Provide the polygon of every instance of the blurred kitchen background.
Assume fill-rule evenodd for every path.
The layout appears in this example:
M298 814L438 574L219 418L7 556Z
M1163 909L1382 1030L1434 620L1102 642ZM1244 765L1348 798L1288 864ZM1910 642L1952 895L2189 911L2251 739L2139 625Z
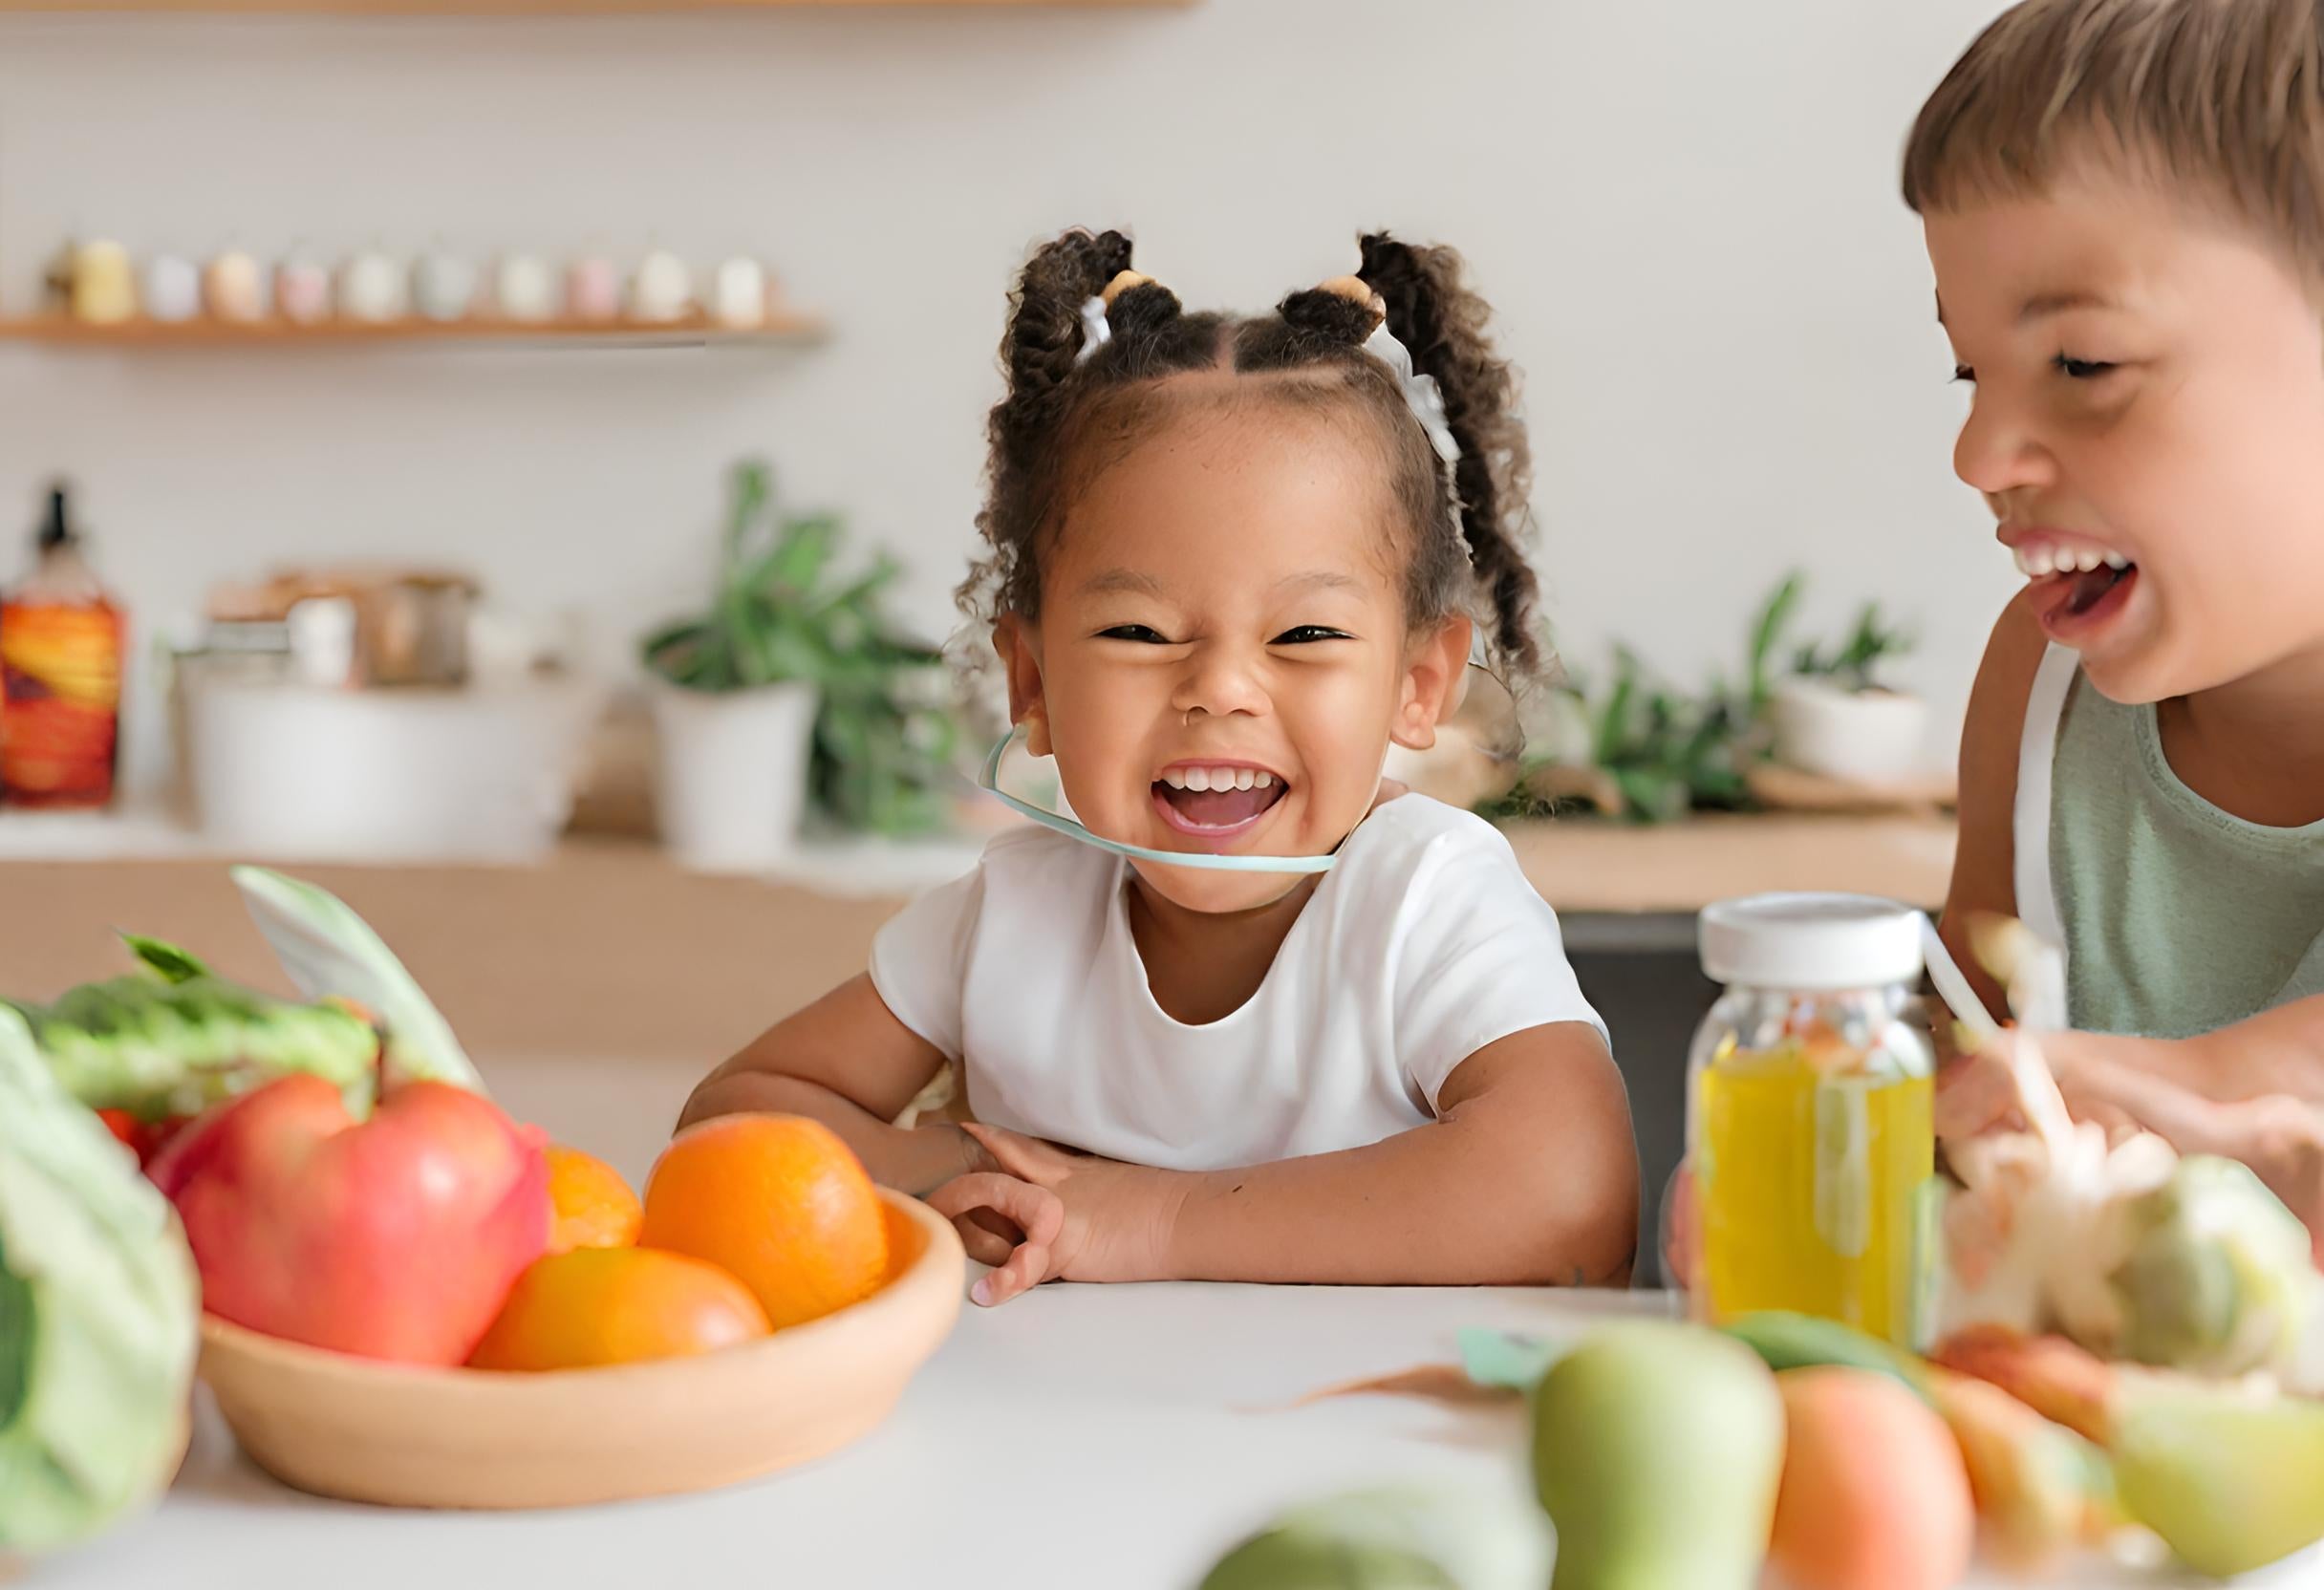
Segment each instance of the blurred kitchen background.
M1363 226L1459 246L1528 384L1547 614L1576 686L1526 703L1523 763L1494 762L1501 723L1412 773L1505 819L1537 884L1560 911L1632 1081L1653 1202L1676 1152L1684 1042L1708 991L1692 971L1691 912L1710 898L1773 885L1862 889L1935 905L1950 851L1948 752L1983 637L2016 579L1947 458L1962 406L1894 168L1912 111L1997 0L1543 3L1539 0L1208 0L1173 5L639 5L623 13L380 15L347 0L219 15L172 0L128 14L0 0L0 639L11 646L12 802L0 802L0 990L37 999L118 966L111 927L185 937L262 981L267 962L215 861L226 854L299 866L379 925L479 1052L569 1054L576 1066L713 1061L861 963L872 929L906 896L962 869L1001 815L965 782L991 730L933 655L957 634L1007 282L1032 242L1074 223L1134 229L1141 264L1194 304L1251 308L1351 267ZM123 616L118 781L98 808L59 810L25 746L63 744L57 707L93 655L56 615L83 600L57 522ZM740 522L746 557L721 571L721 539Z

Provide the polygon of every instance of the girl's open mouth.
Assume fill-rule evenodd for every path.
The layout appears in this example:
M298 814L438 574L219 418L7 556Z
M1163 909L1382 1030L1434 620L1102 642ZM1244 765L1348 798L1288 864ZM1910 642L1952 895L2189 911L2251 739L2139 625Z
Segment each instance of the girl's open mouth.
M1151 785L1152 799L1163 821L1177 832L1214 842L1232 839L1253 827L1288 791L1284 780L1269 771L1247 764L1188 764L1172 765Z

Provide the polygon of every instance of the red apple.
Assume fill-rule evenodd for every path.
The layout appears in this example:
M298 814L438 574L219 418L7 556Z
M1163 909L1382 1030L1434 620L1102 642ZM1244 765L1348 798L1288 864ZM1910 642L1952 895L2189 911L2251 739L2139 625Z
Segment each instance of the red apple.
M260 1332L348 1353L414 1364L463 1364L495 1317L515 1279L547 1247L550 1213L542 1135L517 1125L484 1096L443 1083L417 1082L389 1089L368 1121L354 1121L334 1085L312 1074L288 1075L219 1107L173 1138L148 1168L148 1174L178 1208L200 1270L205 1311Z

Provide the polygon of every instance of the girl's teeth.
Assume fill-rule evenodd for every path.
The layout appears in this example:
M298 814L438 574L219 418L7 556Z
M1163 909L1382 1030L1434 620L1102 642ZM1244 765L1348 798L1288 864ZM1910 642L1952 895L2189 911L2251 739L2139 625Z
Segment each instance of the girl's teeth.
M2120 552L2109 551L2104 554L2103 560L2106 567L2119 571L2129 568L2129 560Z
M1271 787L1276 776L1266 771L1246 767L1207 767L1190 766L1168 769L1161 775L1161 782L1172 788L1197 791L1245 790Z

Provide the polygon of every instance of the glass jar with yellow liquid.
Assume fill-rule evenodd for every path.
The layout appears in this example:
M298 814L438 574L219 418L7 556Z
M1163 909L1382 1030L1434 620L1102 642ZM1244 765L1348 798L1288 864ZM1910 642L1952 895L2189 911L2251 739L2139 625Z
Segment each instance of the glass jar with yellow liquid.
M1718 904L1702 913L1699 949L1706 973L1727 990L1698 1030L1689 1060L1688 1148L1692 1237L1687 1285L1692 1316L1714 1323L1758 1310L1789 1310L1835 1320L1908 1349L1926 1346L1933 1297L1938 1202L1931 1113L1934 1054L1917 989L1923 971L1923 915L1888 901L1847 895L1780 893Z

